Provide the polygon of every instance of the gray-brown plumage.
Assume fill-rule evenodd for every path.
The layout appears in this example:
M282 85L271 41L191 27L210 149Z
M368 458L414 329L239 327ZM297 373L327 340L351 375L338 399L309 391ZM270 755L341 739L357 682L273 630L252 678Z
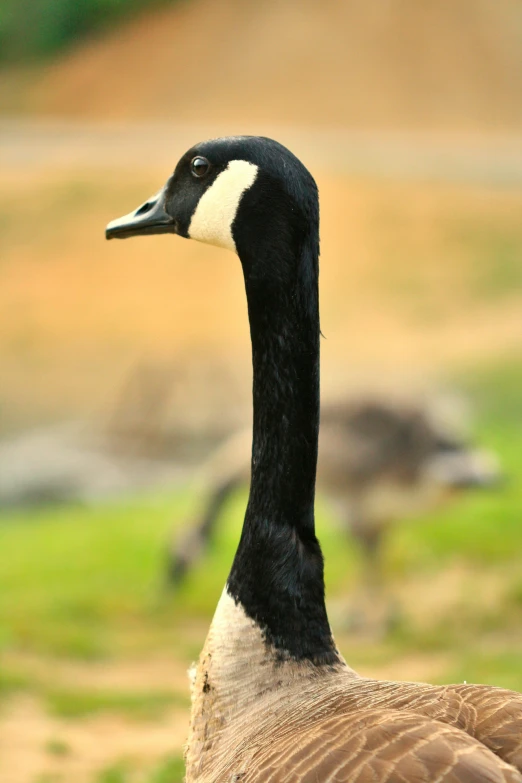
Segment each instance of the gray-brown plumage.
M317 780L365 783L369 781L479 781L522 782L522 695L507 690L479 685L433 686L421 683L378 681L358 676L339 655L336 663L326 669L310 662L282 661L275 651L268 647L259 628L224 591L218 606L193 682L191 731L187 751L187 781L266 781L305 783Z
M438 687L420 684L379 682L359 677L339 654L329 627L324 598L323 560L314 529L314 497L319 415L318 198L315 182L303 165L282 145L262 137L227 137L197 144L182 157L164 189L134 212L108 225L108 238L170 232L235 250L241 259L247 295L253 356L253 430L251 487L240 544L193 676L190 730L186 749L187 783L327 783L521 783L520 754L522 746L522 695L480 686Z
M506 765L502 770L485 748L481 749L463 733L459 735L448 727L431 721L420 721L417 715L405 713L396 715L379 710L365 710L356 714L338 715L302 730L296 741L295 729L282 735L274 748L259 750L252 758L253 773L238 778L246 783L273 780L292 782L345 780L348 772L351 778L360 782L393 779L407 783L425 778L427 771L431 779L459 783L474 781L516 781L520 776ZM346 738L339 743L339 737Z

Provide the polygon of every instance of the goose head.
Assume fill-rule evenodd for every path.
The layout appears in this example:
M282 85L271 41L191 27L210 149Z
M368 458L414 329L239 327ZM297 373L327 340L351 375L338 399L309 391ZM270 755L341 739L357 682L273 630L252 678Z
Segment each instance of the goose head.
M497 488L503 484L504 478L499 460L492 451L469 447L466 443L447 437L442 437L435 442L433 451L427 460L426 472L429 477L436 482L440 489L451 494L458 491L478 488Z
M143 235L171 233L228 249L238 253L243 260L250 248L277 243L294 244L310 225L317 227L318 214L316 185L308 171L290 151L280 144L264 137L234 136L205 141L194 146L183 155L163 188L134 211L109 223L106 229L106 239L125 238Z

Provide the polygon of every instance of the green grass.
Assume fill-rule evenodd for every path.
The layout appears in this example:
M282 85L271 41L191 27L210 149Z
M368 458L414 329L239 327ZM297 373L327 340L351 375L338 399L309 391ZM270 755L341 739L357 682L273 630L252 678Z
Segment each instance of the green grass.
M45 749L47 753L51 755L60 757L67 756L71 753L71 749L70 745L66 742L57 738L54 738L49 740L46 744Z
M166 759L158 766L152 772L147 783L181 783L184 776L185 768L183 758L178 756L171 756Z
M31 689L32 685L31 677L24 676L21 672L7 670L5 666L0 668L0 705L2 700L14 693L30 689Z
M184 667L197 655L228 570L238 538L246 497L241 491L231 500L211 551L178 594L167 595L162 574L167 541L173 526L181 526L194 509L195 499L186 492L178 491L90 508L74 506L4 515L0 520L0 552L9 554L0 560L0 708L5 709L15 693L31 694L62 720L77 720L107 712L141 720L156 720L173 707L188 709L188 692L170 689L92 688L53 677L63 658L87 666L147 659L152 653L171 657ZM383 563L390 586L409 585L403 619L386 639L359 641L340 633L341 646L359 672L411 658L429 661L442 655L443 669L434 681L475 681L522 689L522 403L522 363L499 363L495 366L467 371L456 380L468 392L477 410L477 440L500 455L508 481L497 491L471 493L427 518L408 521L391 532ZM328 599L343 598L356 583L360 563L356 549L330 524L329 511L318 502L318 525L326 560ZM144 775L125 761L107 767L92 783L175 783L182 780L183 761L178 756L160 761ZM453 578L456 570L460 575L447 608L435 614L412 612L424 598ZM49 739L47 754L67 758L69 752ZM485 602L482 582L495 585L495 595ZM44 662L44 674L29 664L34 659Z
M126 766L122 764L118 764L101 771L98 777L98 783L126 783L128 776Z
M474 649L466 652L460 659L457 665L444 676L444 682L475 682L522 691L522 675L520 650L510 650L498 652L485 652L480 650L480 644Z
M4 648L90 659L110 656L124 642L127 632L132 636L144 624L163 632L164 627L160 602L160 568L171 520L182 506L184 497L149 499L97 508L72 507L9 515L0 526L0 548L10 556L2 560L0 571L0 645Z
M157 765L143 775L137 777L125 762L121 762L102 770L96 778L95 783L182 783L184 776L185 769L183 760L181 756L168 756Z
M471 369L458 375L455 382L473 403L477 415L474 438L481 446L496 452L500 458L504 479L497 491L479 491L471 493L427 520L413 520L397 528L393 544L395 564L398 569L417 566L422 569L437 567L453 559L461 557L478 567L486 564L499 565L506 562L520 562L522 555L522 363L500 362L490 368Z
M65 718L79 718L109 712L123 714L127 717L139 720L153 720L163 716L168 707L179 706L188 709L189 705L189 699L188 694L179 694L167 692L159 692L133 693L102 691L98 692L75 690L47 690L43 689L44 700L52 713Z
M162 572L167 540L174 524L181 525L193 506L193 499L184 491L93 508L75 506L5 515L0 521L0 551L10 553L0 565L0 650L95 660L162 649L183 650L186 655L196 654L201 640L183 632L187 621L209 619L227 574L237 542L246 496L241 492L231 501L214 546L179 594L169 598L164 589ZM482 444L499 452L508 480L499 492L475 492L423 520L413 520L398 527L391 537L385 557L390 578L398 579L416 572L434 573L459 559L470 568L502 570L506 563L519 564L522 551L522 420L519 390L522 386L522 365L508 364L466 374L461 383L478 405L478 436ZM358 555L347 538L339 540L339 534L328 522L328 513L319 502L318 523L326 560L327 593L331 596L345 592L357 581ZM510 586L513 606L522 590L520 581ZM12 687L0 678L0 692Z
M76 0L72 3L68 0L0 0L0 61L25 61L49 55L65 47L138 11L158 6L163 0ZM31 13L32 24L26 25L27 13Z
M188 618L210 618L226 577L238 539L246 497L239 492L227 508L227 520L204 563L193 574L179 596L170 597L164 589L162 569L165 561L167 541L174 521L181 523L192 502L185 492L94 508L75 506L7 515L0 522L0 548L10 554L0 568L0 649L96 661L142 650L180 646L180 632ZM356 555L348 540L340 546L337 532L322 523L322 538L328 565L328 587L334 592L354 581ZM189 642L187 650L193 655L197 653Z

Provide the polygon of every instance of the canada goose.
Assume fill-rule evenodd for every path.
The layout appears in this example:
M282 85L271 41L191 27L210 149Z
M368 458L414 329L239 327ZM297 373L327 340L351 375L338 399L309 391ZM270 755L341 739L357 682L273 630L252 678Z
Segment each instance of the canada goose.
M522 695L502 689L465 685L439 687L413 683L382 682L363 678L350 668L338 652L330 630L324 600L323 559L314 530L314 497L319 418L318 195L314 179L297 158L279 143L265 138L238 136L201 142L184 154L164 188L135 211L107 225L107 238L164 233L173 233L237 251L242 265L248 302L253 364L253 425L252 474L249 498L239 546L193 678L191 719L186 754L186 780L212 783L268 781L390 781L521 782L522 736Z
M357 542L365 560L365 579L372 588L367 597L374 601L380 584L380 557L383 539L388 528L405 516L424 512L454 497L459 491L476 487L488 487L499 483L500 472L494 455L472 447L446 422L441 422L426 405L374 396L322 405L317 480L317 488L334 503L344 528ZM247 428L235 433L218 446L200 470L200 481L204 490L197 521L170 543L167 558L167 580L174 587L180 586L211 540L223 508L232 493L250 480L251 428Z

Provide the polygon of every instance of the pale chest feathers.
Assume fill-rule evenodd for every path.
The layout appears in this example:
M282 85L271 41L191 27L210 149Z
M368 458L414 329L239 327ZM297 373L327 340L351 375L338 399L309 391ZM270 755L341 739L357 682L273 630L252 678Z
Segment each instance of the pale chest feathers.
M225 589L221 597L192 681L192 704L190 729L186 755L187 783L194 781L216 781L219 771L245 747L242 759L248 756L249 732L261 737L273 731L280 715L299 717L303 711L303 699L310 688L312 702L322 674L308 662L282 661L277 653L265 644L261 630L245 613L241 605L236 604ZM328 669L326 680L357 676L343 662L339 667L339 674Z

